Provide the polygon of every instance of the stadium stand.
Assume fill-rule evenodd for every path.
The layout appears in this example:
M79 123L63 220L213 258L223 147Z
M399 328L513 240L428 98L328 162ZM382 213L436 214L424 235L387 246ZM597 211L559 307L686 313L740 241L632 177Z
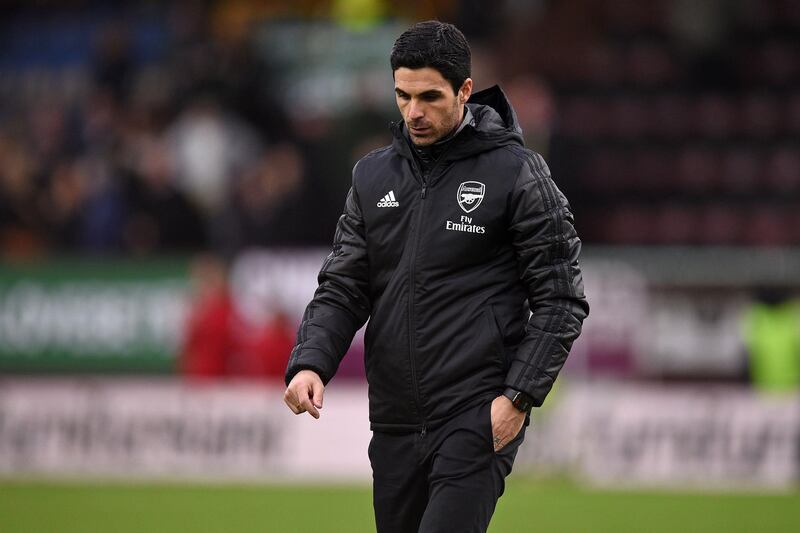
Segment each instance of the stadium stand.
M386 123L395 116L380 84L361 87L359 107L331 105L325 116L283 98L286 56L269 36L287 34L308 41L319 28L292 29L292 21L305 7L237 11L222 4L137 5L111 8L102 3L37 5L17 4L0 23L0 248L7 256L32 256L53 252L141 255L211 249L229 256L248 246L327 244L336 218L348 183L349 169L361 148L386 142ZM800 23L796 1L711 2L701 10L684 2L565 2L541 9L516 3L491 11L472 2L443 2L437 7L475 35L477 66L516 93L530 143L545 154L575 210L586 243L784 245L800 242L795 204L800 190L800 95L795 91L800 77ZM309 71L325 70L317 60L298 54L288 59L305 61ZM323 222L302 224L309 216Z

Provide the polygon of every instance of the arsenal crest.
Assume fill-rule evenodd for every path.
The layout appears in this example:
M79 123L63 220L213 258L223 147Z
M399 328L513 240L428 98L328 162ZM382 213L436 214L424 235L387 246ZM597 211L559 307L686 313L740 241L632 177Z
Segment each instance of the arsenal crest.
M484 197L485 189L485 185L482 183L474 181L468 181L460 184L457 195L458 205L467 213L469 213L476 209L481 203Z

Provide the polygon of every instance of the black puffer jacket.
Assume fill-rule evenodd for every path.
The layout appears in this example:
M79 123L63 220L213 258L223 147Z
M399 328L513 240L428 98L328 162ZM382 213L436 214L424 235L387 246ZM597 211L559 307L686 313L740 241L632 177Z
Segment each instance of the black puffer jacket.
M367 319L365 366L369 385L370 421L374 430L419 431L437 424L460 411L497 396L507 386L530 394L540 406L551 387L588 312L578 261L580 245L566 199L557 188L542 157L524 148L514 112L498 86L475 94L468 104L475 121L461 130L426 175L421 174L401 123L394 126L394 144L366 155L354 168L352 186L335 234L333 250L322 266L317 290L304 315L286 373L287 384L298 371L311 368L327 383L333 376L354 335Z

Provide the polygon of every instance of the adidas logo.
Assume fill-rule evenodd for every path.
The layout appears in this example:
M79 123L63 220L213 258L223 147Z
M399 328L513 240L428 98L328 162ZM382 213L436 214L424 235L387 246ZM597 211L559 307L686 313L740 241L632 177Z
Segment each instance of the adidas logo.
M397 202L394 194L393 190L387 194L377 203L377 207L399 207L399 202Z

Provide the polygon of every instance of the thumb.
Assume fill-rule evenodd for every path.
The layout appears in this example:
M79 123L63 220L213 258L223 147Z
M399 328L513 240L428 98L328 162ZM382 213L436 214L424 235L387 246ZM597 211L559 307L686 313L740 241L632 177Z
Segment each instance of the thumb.
M313 395L312 399L313 403L316 407L321 409L323 406L323 397L324 385L319 381L314 381L311 386Z

